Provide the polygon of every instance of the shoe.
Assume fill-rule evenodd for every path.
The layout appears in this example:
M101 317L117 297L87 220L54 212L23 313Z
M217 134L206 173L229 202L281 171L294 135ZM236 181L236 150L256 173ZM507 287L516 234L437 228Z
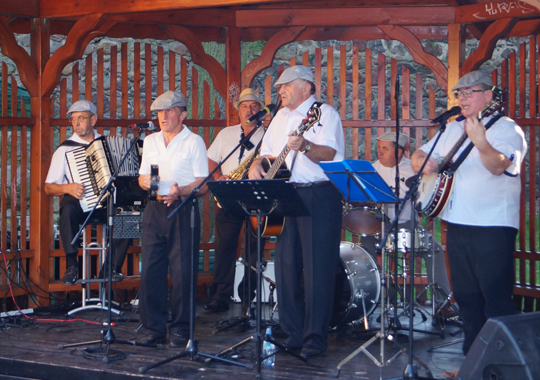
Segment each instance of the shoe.
M322 350L316 347L309 345L307 345L302 348L300 355L305 359L309 359L320 355L324 352Z
M167 337L163 336L158 336L150 334L149 334L145 336L138 342L144 345L153 345L165 343Z
M77 283L78 277L78 268L75 266L69 266L66 270L66 271L62 278L62 283L65 285L74 285Z
M180 332L182 333L174 333L170 335L170 347L182 347L186 346L189 340L189 334L185 332Z
M216 299L212 301L204 306L204 309L211 312L221 312L228 311L229 309L229 305L221 300Z

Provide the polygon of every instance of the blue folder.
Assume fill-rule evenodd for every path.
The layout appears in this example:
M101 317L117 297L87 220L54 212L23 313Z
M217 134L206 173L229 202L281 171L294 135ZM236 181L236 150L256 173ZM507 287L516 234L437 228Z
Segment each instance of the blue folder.
M319 164L329 178L342 194L344 198L351 202L395 203L397 199L393 194L392 190L380 176L369 161L361 160L348 159L338 162L320 162Z

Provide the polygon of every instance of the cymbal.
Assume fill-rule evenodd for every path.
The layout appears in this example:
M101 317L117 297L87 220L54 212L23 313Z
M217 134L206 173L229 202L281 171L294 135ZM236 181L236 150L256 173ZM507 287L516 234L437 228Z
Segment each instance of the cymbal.
M420 175L416 175L412 176L405 180L405 184L408 188L412 188L411 187L413 183L419 176Z

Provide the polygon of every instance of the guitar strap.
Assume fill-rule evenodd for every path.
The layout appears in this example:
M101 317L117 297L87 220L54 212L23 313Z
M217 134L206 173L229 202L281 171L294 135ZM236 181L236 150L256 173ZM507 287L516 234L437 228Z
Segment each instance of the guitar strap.
M471 141L467 147L460 155L457 160L453 163L449 170L450 172L455 173L458 168L469 154L474 147L474 145ZM494 116L493 116L491 120L485 125L485 129L487 130L503 116L502 114L498 114Z

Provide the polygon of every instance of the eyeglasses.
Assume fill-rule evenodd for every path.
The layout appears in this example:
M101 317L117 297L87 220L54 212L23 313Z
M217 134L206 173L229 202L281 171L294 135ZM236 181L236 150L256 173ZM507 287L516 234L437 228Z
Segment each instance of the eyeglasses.
M467 98L471 97L475 92L485 92L485 90L475 90L469 89L467 90L463 90L454 92L454 95L455 99L459 99L460 96Z
M69 119L71 123L78 122L82 123L83 122L90 118L89 116L78 116L77 118L73 117L69 118Z

